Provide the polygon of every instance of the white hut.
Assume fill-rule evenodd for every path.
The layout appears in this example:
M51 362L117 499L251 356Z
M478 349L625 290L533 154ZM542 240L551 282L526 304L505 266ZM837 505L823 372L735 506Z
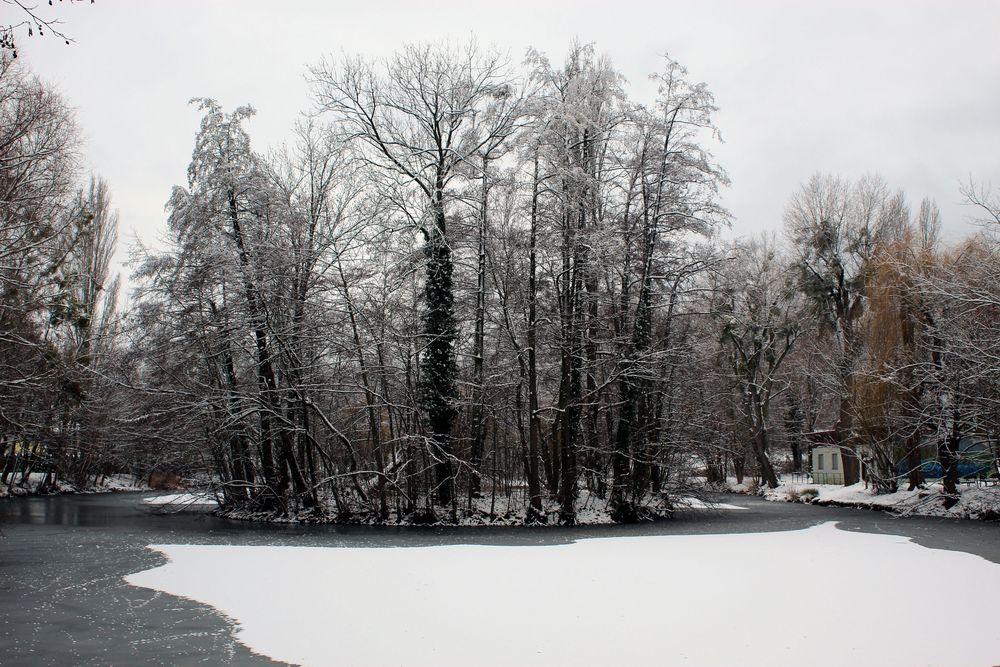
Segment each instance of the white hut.
M825 445L817 445L812 448L812 470L813 482L819 484L844 484L844 479L841 461L840 447Z

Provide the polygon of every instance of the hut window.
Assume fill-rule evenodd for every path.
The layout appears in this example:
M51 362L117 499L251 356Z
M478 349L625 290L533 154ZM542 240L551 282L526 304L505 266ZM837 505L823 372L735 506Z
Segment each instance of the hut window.
M824 459L825 455L821 453L819 454L818 455L818 467L817 465L818 470L823 470L824 468Z
M831 456L831 470L839 470L839 457L837 453L833 453Z

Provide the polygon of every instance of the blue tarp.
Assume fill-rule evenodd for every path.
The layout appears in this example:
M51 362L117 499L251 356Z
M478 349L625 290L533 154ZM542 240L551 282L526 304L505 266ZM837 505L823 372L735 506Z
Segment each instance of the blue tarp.
M965 459L960 459L957 465L959 477L969 477L988 476L993 470L993 466L988 463ZM943 467L938 460L926 460L921 462L921 466L923 473L925 479L934 479L944 477ZM897 463L896 469L898 476L904 476L908 475L909 469L909 464L904 460Z

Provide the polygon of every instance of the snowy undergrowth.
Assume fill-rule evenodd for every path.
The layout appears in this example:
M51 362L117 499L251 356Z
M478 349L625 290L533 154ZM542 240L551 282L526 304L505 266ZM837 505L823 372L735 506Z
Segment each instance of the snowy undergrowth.
M438 507L436 516L421 512L407 514L391 510L384 520L372 513L358 513L347 516L338 514L329 504L325 512L318 514L314 512L277 516L272 513L256 512L243 509L220 508L217 512L220 516L233 519L278 522L338 523L360 525L400 525L517 526L526 524L526 513L523 498L501 496L495 499L487 495L473 500L470 507L465 501L454 519ZM668 518L677 510L742 510L746 508L690 496L682 496L654 501L650 498L645 506L647 520ZM616 523L611 514L608 500L583 490L576 504L576 525L608 525ZM558 524L560 511L559 504L553 500L546 500L543 505L543 513L547 524Z
M961 485L959 489L959 502L949 509L944 508L943 488L940 483L928 484L926 488L909 491L902 489L894 493L877 495L862 483L849 486L795 482L783 481L775 490L762 489L762 496L768 500L810 502L814 504L870 508L908 515L979 519L1000 519L1000 485L985 486Z
M110 475L104 477L99 484L91 484L84 486L78 486L60 478L56 480L54 493L64 494L83 493L123 492L145 491L152 490L144 481L137 483L134 477L130 475ZM45 473L31 473L26 479L16 479L13 484L0 484L0 497L37 495L46 477Z
M396 548L158 545L150 547L167 557L166 565L125 577L128 583L207 603L236 622L235 637L255 652L283 661L304 665L539 665L679 665L756 667L930 665L995 665L1000 659L995 597L984 592L1000 590L1000 567L975 555L920 547L903 537L842 531L830 523L804 530L755 534L638 537L589 539L570 544L529 547L465 545ZM933 607L950 611L933 615L935 637L962 637L961 641L927 641L928 597L921 583L946 577L948 585L934 588ZM880 603L863 603L875 590Z

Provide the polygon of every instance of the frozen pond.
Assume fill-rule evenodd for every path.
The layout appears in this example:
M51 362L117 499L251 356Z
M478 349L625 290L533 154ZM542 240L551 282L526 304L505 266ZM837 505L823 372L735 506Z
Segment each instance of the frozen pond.
M392 653L365 653L366 641L335 639L347 623L360 623L355 630L369 630L371 614L382 614L388 637L400 637L400 642L384 641L374 646L413 658L405 664L429 664L420 654L418 633L436 631L435 623L398 628L404 611L412 618L421 605L419 586L428 583L417 576L445 563L466 590L457 611L488 622L489 591L469 591L468 568L488 573L519 557L533 574L525 582L508 582L505 606L518 606L531 632L497 640L495 648L463 648L466 664L501 664L506 658L533 662L518 651L518 636L532 638L542 652L534 664L558 663L559 635L603 622L603 636L591 628L576 648L588 648L593 659L611 660L593 650L622 641L614 621L617 608L605 599L614 592L600 576L587 579L578 624L559 618L548 629L535 627L546 618L549 588L530 601L517 586L539 587L549 580L556 586L565 563L599 572L613 567L615 550L629 553L644 564L623 571L624 583L633 588L656 576L656 564L676 555L675 573L706 565L717 573L722 586L690 586L695 577L661 577L649 592L650 607L637 616L643 633L677 627L692 616L670 599L671 592L704 592L711 637L746 642L746 635L732 628L733 606L720 598L730 589L735 598L767 605L769 634L761 640L776 642L774 664L782 664L781 649L802 651L799 637L781 637L787 621L816 614L817 625L831 608L829 597L843 599L848 611L877 607L882 621L907 611L894 602L877 602L882 593L869 590L821 592L811 583L808 565L789 571L779 558L791 548L808 553L810 544L855 552L890 582L940 566L950 568L947 577L936 571L911 586L927 605L918 616L925 619L950 594L942 583L966 572L980 576L1000 569L977 558L929 551L913 545L967 552L1000 564L1000 525L937 519L896 519L874 512L770 503L743 497L725 499L750 510L738 512L691 511L672 521L634 526L561 529L461 528L390 528L263 525L226 521L194 512L153 516L139 503L142 495L122 494L0 500L0 645L3 664L277 664L252 653L233 637L233 627L214 608L143 587L129 586L122 577L137 573L133 582L196 598L223 609L243 624L241 639L280 658L326 664L332 654L343 664L381 664ZM315 597L343 597L299 610L302 635L294 642L274 643L275 620L233 600L232 589L252 572L270 573L260 587L274 591L274 608L284 609L297 582L273 571L303 573L310 567L333 568L340 570L320 579ZM373 574L413 566L414 577L394 575L396 591L366 590L366 562ZM663 661L641 661L642 643L633 641L622 654L635 664L685 664L678 656L662 655ZM773 599L773 578L791 579L796 595ZM448 605L447 586L426 594L429 605ZM775 564L757 580L747 568L771 561ZM518 627L518 609L505 608L503 617ZM201 549L179 545L230 545L239 549ZM454 656L443 650L436 664L456 664ZM997 589L978 589L978 597L996 600ZM340 641L338 653L323 652L323 642ZM794 530L772 537L733 535ZM511 632L503 624L484 629L488 631ZM511 546L542 546L554 548L512 550ZM175 560L161 570L147 571L165 565L164 552ZM799 660L816 664L814 656L798 655ZM675 541L679 536L717 536ZM429 638L439 648L448 638ZM912 543L886 535L912 537ZM900 567L895 577L884 568ZM381 547L432 547L415 550ZM839 521L839 529L820 524ZM862 654L853 664L867 665Z

